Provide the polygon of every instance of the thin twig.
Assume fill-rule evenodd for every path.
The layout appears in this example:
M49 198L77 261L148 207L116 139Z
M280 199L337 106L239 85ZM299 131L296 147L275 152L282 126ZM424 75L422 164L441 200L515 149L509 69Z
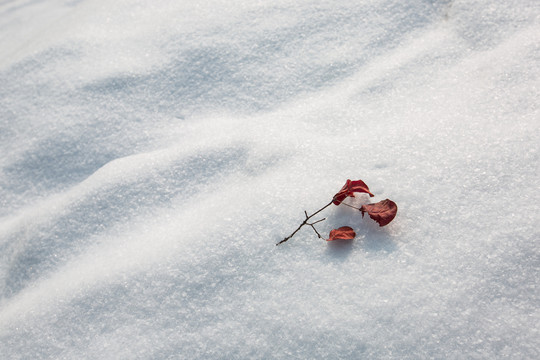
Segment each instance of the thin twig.
M352 208L357 210L361 211L361 208L357 208L357 207L351 205L344 202L341 203L341 204Z
M322 218L324 219L321 219L317 221L312 223L308 223L307 225L308 225L313 229L316 234L317 234L318 238L322 238L322 237L315 227L314 226L315 224L320 222L326 220L326 218Z
M325 220L326 220L326 218L322 218L324 219L321 219L312 223L306 225L311 225L309 226L316 224Z
M312 227L319 236L320 238L321 236L320 235L315 229L312 225L308 224L308 220L319 213L323 210L325 209L333 203L333 200L326 205L321 208L314 213L310 215L307 214L307 211L304 211L306 218L300 225L293 233L276 244L276 246L281 244L287 241L295 235L304 225L308 225ZM320 220L312 224L314 224L323 220Z
M313 230L314 230L318 237L318 238L322 238L322 236L320 234L312 224L309 224Z

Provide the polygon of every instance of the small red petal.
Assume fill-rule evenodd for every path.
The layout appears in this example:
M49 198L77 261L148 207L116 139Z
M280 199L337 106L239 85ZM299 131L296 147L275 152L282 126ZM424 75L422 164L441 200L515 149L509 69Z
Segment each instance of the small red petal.
M354 197L354 193L357 192L368 193L372 197L374 196L369 190L368 186L361 180L351 181L349 178L346 183L343 187L333 198L333 205L340 205L343 200L347 197Z
M350 193L349 197L350 196L354 197L353 193L356 192L361 192L369 194L370 197L374 197L374 194L371 193L367 185L361 180L356 180L358 181L351 181L350 183L350 187L349 191Z
M350 240L348 239L353 239L356 235L352 228L347 226L343 226L345 227L339 227L341 228L331 230L329 237L326 241L331 241L339 239Z
M370 217L377 222L378 222L381 227L386 225L392 221L395 217L397 213L397 206L392 200L387 199L376 203L363 205L360 209L362 217L366 211Z

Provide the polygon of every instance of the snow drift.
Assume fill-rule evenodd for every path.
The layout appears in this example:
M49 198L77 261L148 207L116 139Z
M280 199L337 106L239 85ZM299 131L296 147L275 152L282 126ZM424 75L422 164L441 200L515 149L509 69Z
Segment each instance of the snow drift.
M384 0L343 2L333 1L201 1L17 1L0 1L0 260L0 357L8 359L327 358L537 358L540 354L538 187L540 10L536 1ZM356 240L324 242L305 228L284 246L273 246L303 220L303 211L315 211L348 178L365 180L381 200L388 196L399 204L399 215L386 227L358 219L355 209L331 209L320 231L351 225ZM369 197L356 197L357 205L369 203Z

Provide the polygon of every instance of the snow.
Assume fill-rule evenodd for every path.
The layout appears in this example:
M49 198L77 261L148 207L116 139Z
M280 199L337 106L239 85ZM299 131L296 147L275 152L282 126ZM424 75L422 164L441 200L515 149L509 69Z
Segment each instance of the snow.
M539 99L540 7L535 0L470 0L272 1L201 1L9 0L0 2L0 214L0 359L221 359L496 358L535 359L540 357L539 158ZM328 203L347 179L363 179L377 197L357 196L355 204L391 198L400 207L395 221L383 228L349 208L332 206L320 214L328 220L316 225L323 235L340 226L352 226L357 234L355 241L323 242L307 227L279 247L274 246L302 222L305 210L311 213Z

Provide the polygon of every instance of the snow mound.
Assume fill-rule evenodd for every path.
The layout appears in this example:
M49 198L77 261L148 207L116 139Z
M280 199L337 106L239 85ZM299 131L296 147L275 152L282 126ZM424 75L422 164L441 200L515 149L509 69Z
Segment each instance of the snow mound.
M386 0L343 2L314 0L234 3L216 0L200 2L72 0L32 1L0 1L0 237L0 359L80 359L411 358L538 358L540 351L539 236L539 60L540 10L535 0L519 1ZM378 199L391 198L400 208L394 222L383 228L349 208L328 207L318 228L323 234L345 224L354 228L356 240L325 243L305 228L283 246L273 246L302 222L304 210L313 211L328 203L347 178L364 180Z

